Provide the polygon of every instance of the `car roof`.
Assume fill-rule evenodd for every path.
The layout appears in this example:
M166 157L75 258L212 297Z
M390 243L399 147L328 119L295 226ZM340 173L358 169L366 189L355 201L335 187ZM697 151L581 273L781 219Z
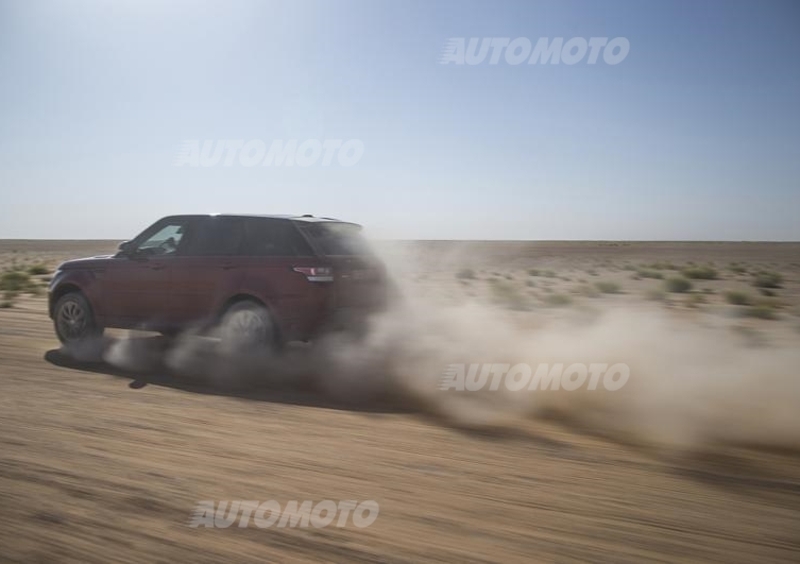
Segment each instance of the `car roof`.
M309 214L300 215L284 214L240 214L218 213L212 213L208 214L185 214L171 215L163 219L174 218L192 218L215 217L257 218L258 219L276 219L298 221L313 223L322 223L329 222L358 224L329 217L316 217Z

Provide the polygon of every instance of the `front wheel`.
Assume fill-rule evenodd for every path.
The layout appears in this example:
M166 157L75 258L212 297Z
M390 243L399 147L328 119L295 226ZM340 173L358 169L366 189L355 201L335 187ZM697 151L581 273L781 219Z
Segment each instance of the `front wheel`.
M102 335L102 328L97 326L92 309L87 299L80 292L71 292L61 297L57 302L54 309L54 325L57 336L64 345L73 345L87 342Z

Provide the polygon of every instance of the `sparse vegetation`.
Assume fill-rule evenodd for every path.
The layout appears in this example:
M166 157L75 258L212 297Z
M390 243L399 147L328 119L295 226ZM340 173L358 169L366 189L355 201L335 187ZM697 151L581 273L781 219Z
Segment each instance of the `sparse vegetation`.
M682 274L687 278L691 279L714 280L718 278L717 270L709 266L693 266L682 269Z
M727 291L725 294L725 299L727 303L734 305L743 306L747 306L752 305L753 301L750 296L746 292L738 291Z
M760 288L780 288L783 281L783 277L780 273L772 271L761 271L755 274L754 273L753 285Z
M10 270L3 273L0 277L0 290L6 291L17 292L26 291L32 283L30 276L27 272L20 270Z
M596 287L586 284L582 284L584 285L578 286L575 290L575 292L586 297L593 298L597 297L600 293Z
M677 266L670 262L659 261L652 264L648 267L657 270L678 270ZM647 268L647 265L643 265L644 268Z
M646 269L642 268L637 270L637 274L640 278L663 279L664 275L656 270Z
M685 278L679 276L667 278L664 284L666 291L673 293L685 293L692 289L692 283Z
M761 304L748 308L742 310L743 314L748 317L758 318L759 319L772 320L777 318L777 316L774 308L765 304Z
M707 300L704 294L700 293L692 292L688 297L686 303L688 307L694 308L707 303Z
M618 283L610 281L600 281L595 283L595 287L602 293L607 294L617 294L621 292L621 287Z
M530 303L527 297L518 291L516 287L509 283L503 281L493 280L491 285L494 301L502 306L512 310L523 311L530 309Z
M540 272L538 269L532 268L527 271L529 276L534 276L532 277L540 276Z
M665 291L658 289L650 289L645 294L645 299L652 301L665 301L667 296Z
M569 306L572 302L572 298L565 294L554 293L546 296L543 301L549 306L558 307Z
M746 267L745 266L735 262L731 262L729 266L729 270L735 274L746 274L748 271Z
M50 269L46 265L42 264L33 264L28 269L28 273L33 276L41 275L45 275L50 273Z
M0 276L0 289L3 293L3 307L8 308L13 306L14 301L19 294L24 293L39 295L42 293L42 288L36 280L32 278L28 271L17 268L13 268L4 272Z

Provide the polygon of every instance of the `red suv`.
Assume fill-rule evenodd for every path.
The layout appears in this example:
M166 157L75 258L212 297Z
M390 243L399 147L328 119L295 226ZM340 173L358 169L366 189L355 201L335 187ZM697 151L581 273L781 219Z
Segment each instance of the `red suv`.
M61 264L49 287L49 310L58 338L67 345L100 335L105 327L151 330L173 335L185 329L221 326L223 336L235 336L241 344L277 345L291 340L310 340L342 311L370 311L385 305L387 290L385 269L362 238L360 225L332 219L307 216L181 215L162 218L131 241L122 242L116 255L72 260Z

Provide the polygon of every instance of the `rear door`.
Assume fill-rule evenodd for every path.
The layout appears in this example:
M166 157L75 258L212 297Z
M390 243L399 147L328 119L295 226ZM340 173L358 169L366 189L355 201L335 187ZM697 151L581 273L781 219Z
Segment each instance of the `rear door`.
M175 261L173 271L173 305L176 323L183 326L205 322L213 318L224 300L236 293L237 289L242 286L242 280L245 275L241 254L244 235L243 218L228 216L209 216L196 219L184 251Z

